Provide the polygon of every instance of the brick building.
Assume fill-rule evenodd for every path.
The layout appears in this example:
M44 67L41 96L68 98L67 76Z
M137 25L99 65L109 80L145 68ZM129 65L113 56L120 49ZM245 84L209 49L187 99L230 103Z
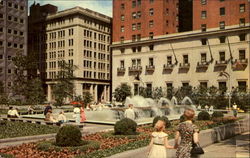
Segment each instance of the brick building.
M250 1L248 0L194 0L193 3L193 30L201 30L205 31L208 29L225 29L235 26L233 25L241 26L245 26L248 22L249 24L250 16L250 12L249 7Z
M134 41L138 41L142 38L153 38L153 36L157 36L162 35L178 32L178 20L179 20L178 16L179 0L113 0L113 42L130 40Z

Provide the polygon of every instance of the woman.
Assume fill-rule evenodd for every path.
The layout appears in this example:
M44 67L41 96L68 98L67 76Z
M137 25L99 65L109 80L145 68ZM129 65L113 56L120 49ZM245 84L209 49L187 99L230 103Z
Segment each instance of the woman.
M197 127L192 123L192 119L194 118L195 114L194 110L190 109L186 109L184 112L184 117L187 120L179 124L175 137L175 148L177 148L176 157L179 158L190 158L191 156L191 151L193 143L198 143L198 133L199 131ZM178 144L179 140L180 136L181 137L181 141L180 144Z
M169 145L168 142L168 134L167 134L164 132L165 128L165 122L159 119L155 125L155 127L156 131L152 133L151 138L152 136L151 141L149 147L149 149L148 158L166 158L167 156L167 150L165 149L173 149L174 147Z
M59 123L61 124L67 122L67 120L63 110L61 111L60 112L58 116L58 120L57 118L58 122Z
M75 122L78 123L80 123L80 108L78 106L80 105L76 105L76 106L73 110L74 115L72 116L75 118Z
M86 120L86 116L84 110L84 103L82 103L82 105L80 109L81 122L84 122Z
M53 110L49 109L46 114L45 119L45 121L56 122L58 121L54 118L54 117L52 113L52 111Z

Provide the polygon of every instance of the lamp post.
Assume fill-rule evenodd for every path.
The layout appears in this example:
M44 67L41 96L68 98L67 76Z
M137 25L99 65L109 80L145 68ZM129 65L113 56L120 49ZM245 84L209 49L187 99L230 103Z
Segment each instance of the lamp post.
M230 74L224 71L221 71L219 75L220 76L224 76L228 79L229 85L229 90L228 95L229 93L228 98L229 98L228 101L228 107L230 110L231 106L231 81Z

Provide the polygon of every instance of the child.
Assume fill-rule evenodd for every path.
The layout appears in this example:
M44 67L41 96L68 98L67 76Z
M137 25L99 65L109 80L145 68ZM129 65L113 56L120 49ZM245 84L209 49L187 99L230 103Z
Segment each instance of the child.
M165 128L165 122L159 119L155 125L156 132L153 132L152 135L151 141L149 145L149 151L148 158L166 158L167 156L166 148L167 149L174 149L174 147L169 145L168 142L168 136L167 134L163 132Z

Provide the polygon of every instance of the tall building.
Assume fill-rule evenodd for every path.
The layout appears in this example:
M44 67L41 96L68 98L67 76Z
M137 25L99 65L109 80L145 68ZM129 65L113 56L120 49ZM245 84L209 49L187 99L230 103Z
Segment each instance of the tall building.
M197 5L205 0L193 0L193 26L194 30L192 31L155 36L153 39L143 38L139 41L132 41L128 39L131 35L130 30L126 35L126 28L123 34L117 33L120 29L120 24L113 24L114 34L114 39L112 45L112 76L112 92L122 83L126 83L132 87L132 93L136 96L139 92L139 87L147 87L151 89L159 87L163 88L166 93L168 89L177 88L190 85L194 87L203 86L209 87L214 86L224 90L226 86L229 92L234 88L238 87L244 91L249 90L250 82L250 64L249 60L250 56L250 47L249 43L250 41L249 6L249 1L245 0L231 0L230 1L210 0L205 1L208 6L201 6L207 9L207 19L201 19L201 12L196 10L202 10ZM229 2L233 2L231 8L237 8L236 20L234 17L235 10L226 9L226 17L219 17L225 20L226 26L223 30L217 26L220 20L216 16L223 3L226 4L225 8L230 7ZM114 20L119 21L119 17L123 12L118 10L114 4ZM201 31L201 24L207 20L208 29ZM125 3L126 10L131 10L131 4L126 6L128 2L120 1ZM146 17L142 20L146 23L151 20L151 17ZM156 25L161 26L165 24L164 19ZM245 22L242 26L241 19L245 17ZM147 8L147 5L143 6L143 1L140 8ZM120 40L118 36L128 37ZM153 1L159 3L163 1ZM242 13L243 17L238 17ZM237 1L238 5L234 4Z
M179 20L178 15L179 0L113 0L113 42L134 41L139 41L143 38L152 38L155 36L163 35L178 32L179 27L178 20Z
M228 29L233 27L244 26L250 21L250 11L249 9L250 5L250 1L248 0L194 0L193 3L193 30L203 30L201 31L220 29Z
M42 44L34 49L40 49L39 53L44 64L41 65L40 74L44 75L48 97L48 101L52 101L54 99L52 94L53 90L53 86L56 82L56 77L60 70L59 66L60 62L64 61L67 63L78 66L74 73L75 79L73 80L75 87L73 96L83 95L84 92L90 92L93 96L95 101L109 101L110 89L110 65L111 58L110 54L111 32L111 18L102 14L93 11L88 9L77 7L53 13L56 9L50 6L52 13L48 13L43 21L44 32L40 37L40 43ZM45 5L40 7L46 7Z
M3 84L5 94L6 93L9 95L11 92L11 87L13 84L13 75L15 71L15 67L12 61L12 57L16 56L17 52L23 55L27 55L27 28L28 20L27 22L28 12L28 7L27 0L1 0L0 3L0 80Z

